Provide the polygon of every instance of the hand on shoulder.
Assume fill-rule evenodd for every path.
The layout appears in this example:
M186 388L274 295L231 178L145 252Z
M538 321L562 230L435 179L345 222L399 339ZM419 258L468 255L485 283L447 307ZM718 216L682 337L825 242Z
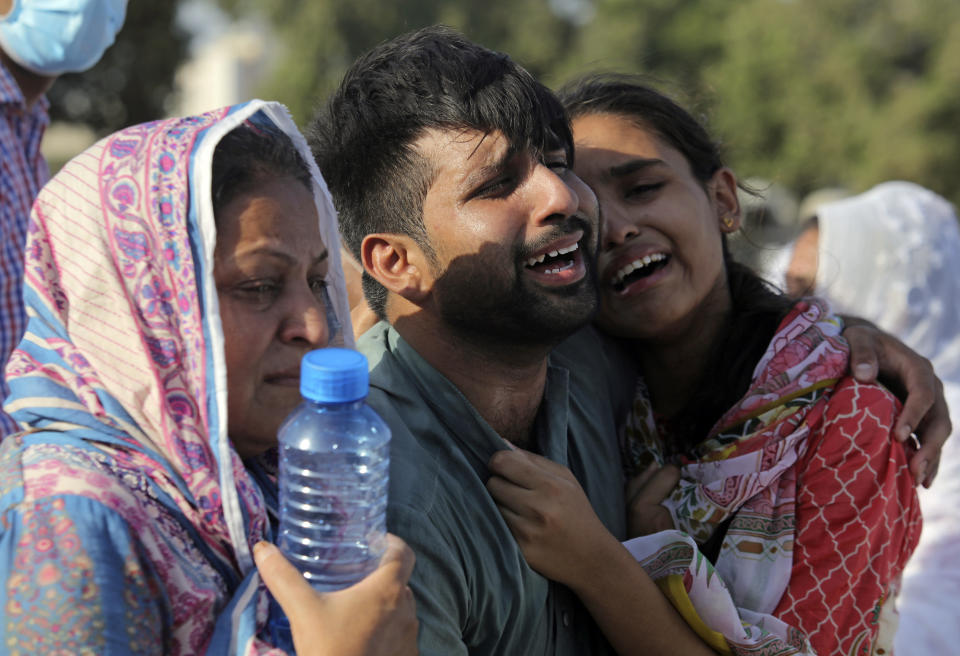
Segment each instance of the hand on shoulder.
M912 350L900 340L862 319L844 316L845 327L843 335L850 344L850 370L859 382L873 382L879 380L900 397L904 405L894 429L895 438L904 443L914 434L919 441L920 447L912 456L909 464L916 483L929 488L936 475L943 445L953 430L942 384L929 360Z

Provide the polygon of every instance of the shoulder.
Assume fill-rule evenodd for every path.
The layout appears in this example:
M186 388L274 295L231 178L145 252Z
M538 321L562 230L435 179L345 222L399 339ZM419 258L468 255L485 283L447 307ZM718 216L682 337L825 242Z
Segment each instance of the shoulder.
M18 436L12 436L3 442L0 452L0 476L3 476L2 488L4 493L18 493L23 502L31 503L55 496L69 495L97 500L118 510L127 505L137 502L134 480L115 464L110 456L91 445L82 445L54 441L46 442Z
M0 585L5 599L6 621L0 629L4 645L12 652L32 653L71 647L96 653L151 653L164 643L164 623L171 610L153 567L143 559L142 537L106 497L123 496L122 485L105 485L101 499L87 489L98 482L98 466L83 457L84 453L16 444L16 436L3 440L0 470L5 492L0 513Z
M625 415L633 396L639 373L634 359L618 341L606 335L589 325L576 332L556 347L550 357L551 365L561 367L569 371L573 394L578 397L611 404L619 415Z
M862 383L850 376L844 376L837 383L823 408L822 417L815 429L805 460L818 461L826 465L849 468L862 461L881 463L889 461L904 465L907 461L905 449L894 437L893 430L901 406L895 396L883 386L873 383Z
M870 426L890 432L901 408L899 400L885 387L876 383L863 383L846 374L836 384L825 408L825 421L846 422L856 421L860 425Z
M69 527L89 544L115 542L125 550L133 544L162 541L162 534L184 536L184 527L158 497L153 484L142 472L120 465L108 454L92 446L52 441L26 441L18 435L7 437L0 445L0 511L6 518L15 517L22 522L40 521L47 514L61 522L63 527Z

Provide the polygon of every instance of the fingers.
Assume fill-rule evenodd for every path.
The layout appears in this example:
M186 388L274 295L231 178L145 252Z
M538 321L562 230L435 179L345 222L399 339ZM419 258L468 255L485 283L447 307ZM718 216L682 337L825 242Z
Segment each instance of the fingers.
M398 581L405 585L409 580L415 565L415 554L403 540L397 536L388 533L386 537L387 541L386 548L379 564L379 568L386 570Z
M938 471L940 459L938 457L935 462L933 462L931 466L928 466L927 470L927 475L923 482L924 488L930 488L935 478Z
M892 347L882 362L882 373L903 380L903 386L907 391L903 407L894 429L894 434L897 440L905 443L914 433L921 444L910 460L910 469L916 484L928 487L932 484L939 466L940 454L944 443L951 433L952 427L941 380L937 377L930 361L909 350L901 343L890 338Z
M680 480L680 469L670 464L657 469L647 476L645 483L641 486L636 486L633 494L628 494L628 505L653 505L658 504L667 498ZM644 476L646 472L635 477L638 478Z
M524 514L529 514L529 503L531 490L520 486L507 479L495 475L490 477L486 484L489 493L502 512L507 509L517 515Z
M879 373L880 363L877 347L877 335L879 331L869 323L845 317L844 319L847 326L843 333L850 346L850 368L853 375L859 382L866 383L875 382Z
M296 613L302 608L307 608L317 603L317 594L294 566L290 564L277 547L269 542L261 541L254 545L253 553L255 562L261 577L270 592L293 623L292 615Z
M941 450L952 429L942 384L936 374L930 361L916 353L896 338L859 319L845 318L849 327L843 332L851 346L851 368L856 378L862 382L872 382L875 376L868 376L863 372L875 371L889 388L904 400L903 408L894 428L894 437L904 443L915 433L921 447L910 457L910 469L916 483L930 487L938 470Z
M572 476L567 468L546 458L518 448L510 450L502 450L495 452L488 462L488 467L493 474L524 488L533 489L547 479L554 477L568 478Z
M626 499L631 499L645 486L660 468L656 462L652 462L640 473L636 475L628 481L626 489Z
M930 362L919 356L908 357L904 354L897 353L884 361L884 373L889 369L890 375L902 379L907 393L901 413L894 430L898 440L902 442L907 440L910 435L922 425L933 423L935 431L944 420L949 424L949 418L941 382L937 377Z
M910 460L910 467L917 483L929 488L932 484L938 470L942 447L952 432L952 425L945 399L941 393L917 429L917 435L921 446Z

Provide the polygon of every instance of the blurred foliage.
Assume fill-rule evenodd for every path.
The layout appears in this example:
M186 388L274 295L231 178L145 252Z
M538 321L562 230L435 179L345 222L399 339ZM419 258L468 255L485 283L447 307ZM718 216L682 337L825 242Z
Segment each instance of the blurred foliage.
M858 191L884 180L903 177L929 187L958 202L960 191L953 182L960 177L960 2L953 0L547 0L314 0L217 0L220 6L237 15L258 14L273 26L280 54L278 67L261 92L286 103L302 125L309 119L312 106L335 86L348 63L375 44L410 29L441 22L456 27L478 42L508 53L551 86L593 69L644 73L696 112L706 111L738 174L775 180L801 195L820 186L839 185Z
M393 0L326 0L311 2L295 0L219 0L219 5L237 15L255 15L265 18L273 26L276 45L281 49L277 71L264 86L262 95L285 102L299 123L307 122L315 104L335 87L345 69L355 58L375 45L406 31L437 23L444 23L461 29L472 39L509 53L536 75L547 75L564 54L573 35L573 26L550 9L547 0L494 0L479 2L468 0Z
M52 120L62 120L87 124L96 132L102 135L132 124L162 118L165 114L165 104L172 90L175 71L185 57L189 35L179 30L174 21L177 3L170 0L157 2L134 1L129 3L125 21L114 43L91 70L78 74L66 74L58 78L49 92Z

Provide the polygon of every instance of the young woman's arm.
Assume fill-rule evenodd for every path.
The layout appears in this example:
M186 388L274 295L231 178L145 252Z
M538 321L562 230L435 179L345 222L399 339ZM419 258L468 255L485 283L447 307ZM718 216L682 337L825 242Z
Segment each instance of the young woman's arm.
M649 654L706 655L714 653L684 621L641 566L627 550L599 521L581 487L568 469L545 458L521 450L497 452L489 463L492 474L488 487L531 567L546 577L566 585L578 595L619 654Z

